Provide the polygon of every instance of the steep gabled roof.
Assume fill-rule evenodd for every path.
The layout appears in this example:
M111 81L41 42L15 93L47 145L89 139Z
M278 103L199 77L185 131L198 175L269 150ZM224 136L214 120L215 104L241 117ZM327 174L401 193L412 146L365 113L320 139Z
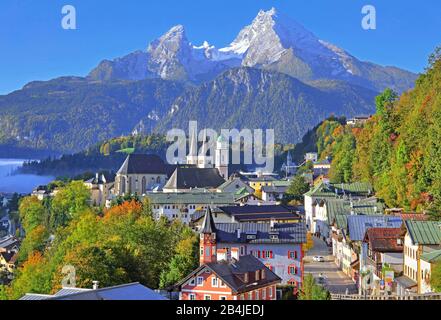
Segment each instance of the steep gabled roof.
M323 183L325 182L320 182L319 184L315 186L309 191L305 194L306 196L322 198L325 198L329 197L333 198L337 197L334 191L329 184Z
M11 251L9 252L0 252L0 254L3 258L6 263L15 263L16 260L18 255L16 252Z
M212 216L211 209L209 206L206 211L204 219L200 232L203 234L211 234L216 232L216 229L213 217Z
M20 241L15 237L10 235L0 239L0 248L5 248L3 249L9 250L19 245Z
M421 255L421 259L428 262L433 263L441 261L441 250L435 250L437 251L428 252L430 253L425 253Z
M281 278L269 269L258 259L251 255L243 256L238 260L234 260L229 262L223 261L205 264L195 270L185 278L178 283L177 286L181 286L190 279L202 271L207 268L211 271L227 285L233 292L238 294L252 291L262 287L265 287L272 284L276 284L281 282ZM265 275L264 279L255 280L255 272L259 270L265 270ZM244 281L244 273L248 273L249 277L249 282Z
M119 168L118 174L165 174L169 175L171 170L175 167L167 164L157 155L137 154L130 154L126 159L120 169Z
M227 189L229 193L230 192L235 192L244 188L250 193L254 193L254 189L247 185L245 182L238 178L230 178L216 189L220 190L219 191L225 192Z
M297 244L306 243L306 227L304 222L294 223L277 223L272 226L270 223L261 223L245 222L243 223L216 223L216 236L218 243L239 243L262 244Z
M379 252L403 252L403 242L398 243L398 239L402 238L402 232L401 228L371 228L366 231L364 242L368 242L371 250Z
M350 195L355 198L361 197L361 198L370 196L373 192L373 186L369 183L362 182L346 183L336 184L326 183L322 181L308 192L304 195L322 198L332 197L336 197L339 195Z
M300 219L300 217L297 213L297 208L288 206L278 205L248 205L244 206L231 206L219 207L219 209L229 216L234 217L236 221L255 221L259 220L284 219Z
M146 197L150 200L151 204L182 204L186 205L190 204L197 205L201 205L205 204L210 205L223 205L234 204L235 200L235 195L231 193L205 192L196 192L194 189L192 192L170 193L147 193Z
M405 223L408 232L414 245L441 245L441 221L424 221L410 220L406 220Z
M173 190L186 189L202 188L213 189L217 188L226 181L220 176L219 171L215 168L206 168L186 167L182 167L178 166L167 183L163 189Z
M400 228L402 224L402 220L400 217L380 215L356 215L347 217L348 223L348 230L349 238L353 241L362 241L364 238L367 230L371 228Z
M352 201L341 199L329 199L323 200L327 207L327 213L328 223L331 224L333 223L335 218L339 215L379 215L383 213L383 204L379 202L374 198L370 198Z

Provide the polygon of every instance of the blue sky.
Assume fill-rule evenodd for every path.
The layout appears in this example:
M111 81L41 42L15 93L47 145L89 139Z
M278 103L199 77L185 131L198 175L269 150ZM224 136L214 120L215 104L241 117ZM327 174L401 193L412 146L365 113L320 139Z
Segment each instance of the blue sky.
M172 25L183 24L186 28L189 40L198 45L205 40L218 47L223 47L233 40L242 27L250 23L260 9L267 10L274 7L298 21L322 39L329 41L345 49L356 57L384 65L393 65L416 72L422 71L426 65L428 55L441 43L439 36L441 28L441 2L437 0L412 1L406 0L282 0L278 1L264 0L223 0L219 1L199 0L127 0L123 1L109 0L0 0L0 95L20 88L32 80L46 80L65 75L85 75L102 60L121 56L138 49L144 49L150 41L165 33ZM361 28L361 8L369 3L377 7L377 31L366 31ZM62 30L61 25L61 8L67 4L75 5L77 12L78 30Z

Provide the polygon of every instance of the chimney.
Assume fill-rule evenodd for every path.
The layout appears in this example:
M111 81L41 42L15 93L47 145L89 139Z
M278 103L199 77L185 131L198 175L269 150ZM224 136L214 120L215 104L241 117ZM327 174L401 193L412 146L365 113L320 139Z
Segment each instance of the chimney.
M218 249L217 252L217 261L228 261L227 252L227 250L225 249Z
M275 219L271 219L270 224L271 229L273 229L275 227L276 221Z
M239 261L240 257L239 256L239 248L231 248L231 258L237 260L235 261Z
M261 274L261 279L264 280L266 279L266 270L264 269L262 269Z
M99 281L94 281L92 282L93 284L93 288L92 286L93 290L98 290L99 286Z

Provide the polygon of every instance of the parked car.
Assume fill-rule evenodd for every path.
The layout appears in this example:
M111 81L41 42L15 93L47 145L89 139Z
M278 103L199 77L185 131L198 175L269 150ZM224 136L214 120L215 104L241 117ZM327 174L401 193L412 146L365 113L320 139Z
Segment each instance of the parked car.
M321 273L317 279L317 283L321 285L325 285L326 283L326 279L324 275L322 274Z
M325 260L323 256L314 256L313 259L313 261L318 262L325 262Z

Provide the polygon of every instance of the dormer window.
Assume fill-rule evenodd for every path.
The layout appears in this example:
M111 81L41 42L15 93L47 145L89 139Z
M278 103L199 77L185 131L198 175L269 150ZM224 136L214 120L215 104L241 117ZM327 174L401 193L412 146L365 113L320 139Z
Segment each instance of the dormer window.
M265 269L262 269L261 273L261 277L263 281L266 277L266 273Z
M247 283L249 282L249 277L248 273L245 273L244 276L244 282Z
M256 239L256 235L247 235L247 239L250 240L255 240Z
M255 273L255 280L258 281L260 280L260 270L257 270Z

